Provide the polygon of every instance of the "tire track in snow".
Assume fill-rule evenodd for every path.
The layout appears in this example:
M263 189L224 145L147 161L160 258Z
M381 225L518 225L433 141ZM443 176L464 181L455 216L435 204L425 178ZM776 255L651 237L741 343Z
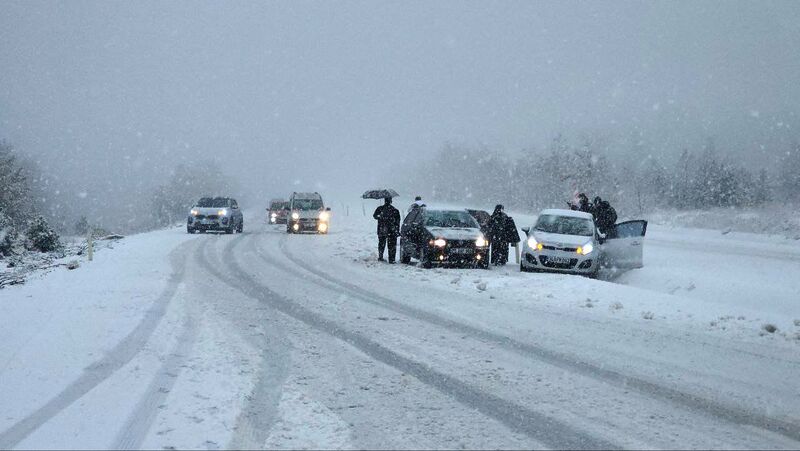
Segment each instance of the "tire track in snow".
M238 264L235 258L228 263L234 273L231 277L223 276L219 279L248 296L258 300L289 316L341 341L359 350L373 359L397 370L410 375L426 385L472 409L494 419L509 428L555 448L586 449L618 449L618 445L576 429L558 420L531 410L525 407L489 393L481 391L448 374L442 373L422 363L403 356L380 344L360 334L343 328L340 324L295 303L260 284ZM226 255L236 255L234 250L242 241L237 240L229 243L224 250Z
M340 290L345 290L353 297L367 303L385 308L400 314L457 332L488 341L527 358L535 358L557 367L624 388L635 390L644 395L681 406L693 412L701 412L716 418L739 425L756 427L800 442L800 428L796 424L759 413L747 411L696 395L690 394L633 376L620 373L579 360L575 357L558 353L539 346L524 342L447 318L434 313L399 302L334 277L306 263L288 251L286 235L279 239L279 246L283 254L293 263L305 271ZM259 252L258 254L263 260L276 266L280 266ZM319 285L319 281L307 279Z
M174 386L181 371L181 367L192 347L196 335L195 320L190 317L184 321L183 330L179 337L177 342L157 371L134 410L129 416L111 447L113 449L140 449L143 442L158 413L159 409Z
M268 326L262 339L254 345L261 350L260 364L253 390L247 397L247 401L237 418L234 428L235 433L228 447L232 449L262 449L278 419L278 408L283 392L283 385L288 377L290 358L288 351L291 347L285 333ZM230 285L206 253L210 246L197 247L194 258L197 264L210 275ZM259 324L266 324L267 320L262 313L251 312L255 316L253 320L264 319ZM234 241L243 239L240 234ZM252 335L245 338L252 341Z
M78 378L42 406L0 434L0 449L9 449L14 447L47 422L114 374L134 358L141 350L150 338L166 312L168 305L174 296L185 275L185 259L186 249L193 240L180 246L170 254L173 271L164 290L146 312L143 318L131 332L111 349L100 359L88 366Z

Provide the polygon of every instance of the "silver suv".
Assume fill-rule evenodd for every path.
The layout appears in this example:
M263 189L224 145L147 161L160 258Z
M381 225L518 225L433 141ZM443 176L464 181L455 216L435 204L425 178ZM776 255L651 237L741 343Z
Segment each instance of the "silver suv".
M191 234L197 232L204 233L207 231L223 231L229 234L243 231L243 215L236 200L231 198L223 197L203 197L191 209L187 221L187 232Z

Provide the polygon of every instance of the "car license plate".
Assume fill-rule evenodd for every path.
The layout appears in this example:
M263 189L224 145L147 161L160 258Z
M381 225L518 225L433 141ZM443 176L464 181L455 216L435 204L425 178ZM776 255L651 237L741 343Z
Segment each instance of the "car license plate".
M550 257L549 259L551 263L556 264L567 264L571 263L569 258L561 257Z
M454 254L458 254L462 255L469 254L473 253L473 250L469 248L454 248L450 251Z

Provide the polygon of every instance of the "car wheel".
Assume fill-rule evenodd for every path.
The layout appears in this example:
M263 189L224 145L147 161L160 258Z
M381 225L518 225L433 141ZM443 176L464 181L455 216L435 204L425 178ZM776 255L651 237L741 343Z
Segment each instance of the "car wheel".
M195 232L195 230L193 228L189 227L187 227L187 233L190 234L194 234Z
M237 232L239 233L243 233L243 219L239 224L238 229L237 227Z
M487 260L483 260L478 263L477 262L477 267L480 269L488 270L489 268L489 263Z
M235 229L233 225L232 225L225 229L225 233L228 234L233 234Z
M206 230L204 229L200 229L199 232L201 234L205 234L206 232Z

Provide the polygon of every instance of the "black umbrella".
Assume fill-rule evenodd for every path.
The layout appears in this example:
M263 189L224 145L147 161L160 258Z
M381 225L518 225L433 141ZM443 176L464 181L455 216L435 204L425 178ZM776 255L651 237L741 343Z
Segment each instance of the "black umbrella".
M365 192L362 196L363 199L383 199L388 198L399 197L399 194L395 190L391 189L379 189L377 190L369 190Z

